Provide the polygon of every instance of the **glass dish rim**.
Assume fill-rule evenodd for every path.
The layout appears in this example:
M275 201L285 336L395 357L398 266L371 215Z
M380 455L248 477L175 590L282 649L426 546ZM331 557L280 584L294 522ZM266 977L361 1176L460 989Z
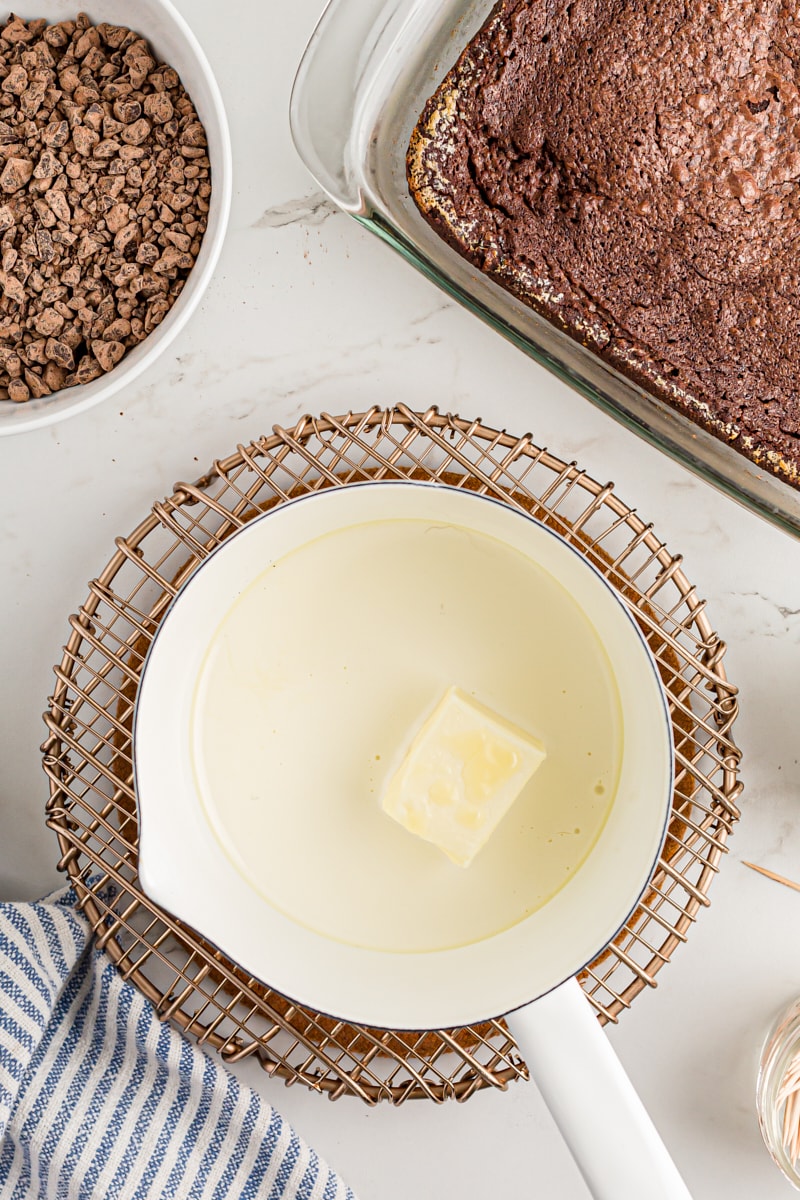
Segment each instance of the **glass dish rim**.
M479 7L481 25L494 5L492 0L365 0L328 0L308 41L295 74L289 108L290 131L296 151L318 186L338 208L388 245L440 289L609 416L736 503L786 533L800 539L800 490L758 464L606 363L599 355L515 299L484 275L472 295L456 277L459 255L437 236L444 259L450 258L453 270L444 269L390 214L365 171L366 154L374 153L382 132L377 123L372 136L354 136L371 95L409 51L403 39L418 12L458 8L465 23L470 12ZM323 156L318 149L335 127L332 118L326 130L312 112L314 92L325 72L325 58L333 52L350 57L338 78L325 77L325 82L343 90L327 95L338 123ZM455 41L447 56L440 58L428 85L430 93L459 55ZM518 329L502 313L504 303L518 311L525 328ZM348 34L358 30L361 39L348 43ZM414 105L414 123L422 107ZM602 384L587 376L601 375ZM364 22L368 9L373 20Z

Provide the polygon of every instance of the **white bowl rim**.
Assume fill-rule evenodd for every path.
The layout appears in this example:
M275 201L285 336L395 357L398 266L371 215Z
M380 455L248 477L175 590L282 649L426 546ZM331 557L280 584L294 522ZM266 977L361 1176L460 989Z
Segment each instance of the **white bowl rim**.
M186 286L158 328L162 333L157 343L148 347L148 337L132 348L117 368L88 385L67 388L42 399L43 406L36 409L27 407L39 404L35 399L13 406L14 417L9 420L0 418L0 437L13 436L52 425L84 412L129 386L160 357L186 325L201 301L218 262L228 225L232 196L232 146L228 120L220 88L205 52L186 20L170 0L152 0L174 23L205 77L220 136L219 159L215 166L215 175L220 181L212 183L214 202L218 207L218 216L213 229L206 229L201 250L204 260L200 266L196 262L187 280L192 279L192 290L186 295Z

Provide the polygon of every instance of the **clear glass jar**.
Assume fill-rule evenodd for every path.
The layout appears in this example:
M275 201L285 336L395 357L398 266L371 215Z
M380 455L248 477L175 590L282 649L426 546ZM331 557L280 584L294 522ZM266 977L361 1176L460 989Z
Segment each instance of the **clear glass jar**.
M773 1159L796 1190L800 1191L800 998L782 1012L773 1025L763 1046L758 1077L756 1098L759 1123L765 1143Z

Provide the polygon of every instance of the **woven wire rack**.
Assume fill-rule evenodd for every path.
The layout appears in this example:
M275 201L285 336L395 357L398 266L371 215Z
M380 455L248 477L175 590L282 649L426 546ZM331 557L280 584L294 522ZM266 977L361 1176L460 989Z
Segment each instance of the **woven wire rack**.
M143 895L137 877L137 817L131 754L132 716L142 664L152 637L179 586L216 545L261 511L305 493L366 480L414 478L447 483L497 497L545 521L598 567L639 621L657 662L670 703L676 766L673 814L665 849L641 904L617 939L579 978L602 1023L617 1020L681 945L702 906L738 812L740 754L731 736L738 702L723 668L725 645L711 629L704 606L675 556L613 490L535 445L529 435L517 437L431 409L422 414L402 406L342 416L303 417L292 430L275 427L273 435L240 447L193 484L181 483L128 536L116 539L116 552L96 579L78 613L70 618L71 633L56 672L56 686L44 717L49 733L41 751L50 789L46 822L58 834L60 861L93 928L121 973L150 999L159 1013L233 1063L254 1055L267 1072L338 1098L348 1093L369 1104L418 1098L465 1100L482 1087L504 1088L528 1072L502 1019L463 1029L413 1034L351 1026L294 1004L255 979Z

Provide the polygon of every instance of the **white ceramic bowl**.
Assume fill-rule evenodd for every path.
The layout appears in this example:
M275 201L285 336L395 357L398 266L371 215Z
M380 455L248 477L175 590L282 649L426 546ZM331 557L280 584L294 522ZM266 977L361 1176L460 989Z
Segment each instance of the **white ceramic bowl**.
M399 1028L433 1028L460 1025L516 1008L574 975L614 937L636 906L657 861L666 831L672 793L672 742L668 709L655 663L635 622L606 581L576 550L544 525L500 502L459 489L419 483L385 482L331 489L284 504L247 524L201 563L174 600L151 646L138 695L134 727L134 763L140 823L140 878L148 896L200 931L256 977L314 1008L368 1024ZM455 534L480 563L482 537L527 560L542 578L512 623L502 687L510 677L517 704L537 688L537 673L554 635L559 608L545 608L545 587L557 589L556 605L574 606L612 683L620 750L611 808L593 844L564 887L531 914L487 937L426 952L399 952L349 943L333 929L321 934L287 897L291 885L302 907L308 894L327 923L339 890L349 894L356 909L373 905L384 875L389 882L388 904L402 906L428 870L399 841L421 844L399 829L396 853L383 839L371 860L355 847L368 823L391 825L365 784L330 790L341 746L347 755L370 722L382 731L429 668L430 656L406 631L421 572L406 570L401 592L379 555L336 558L333 570L291 586L273 614L248 625L242 654L246 677L237 674L233 691L201 683L215 637L229 614L259 587L274 595L271 568L328 535L382 521L417 522L418 536L453 574L453 553L440 538ZM258 835L245 820L247 842L267 889L289 863L274 902L240 869L211 826L198 758L230 719L235 726L223 736L221 790L230 790L233 766L252 758L253 783L235 786L228 804L277 805ZM449 641L453 651L446 669L473 671L472 687L486 667L487 622L501 627L498 575L480 567L460 594L477 595L480 606L475 638L453 635L455 619L433 605L433 653ZM554 652L556 686L540 692L543 704L561 703L562 686L584 707L587 682L599 678L582 655L566 674L569 640ZM309 839L286 836L286 820L295 769L314 806L307 827L319 858L307 854ZM389 603L355 603L354 630L341 618L369 575L389 580ZM453 903L453 887L477 883L475 863L463 875L433 876L432 903ZM284 736L268 741L287 706L299 703L299 737L293 747ZM571 723L559 750L554 740L548 747L571 760L587 751ZM206 697L224 697L217 727L198 726L195 714L209 712ZM358 687L357 709L329 735L349 687ZM264 721L258 705L265 692L275 697L278 716ZM498 864L500 886L505 888L511 859L503 848ZM324 672L330 645L336 647L333 687ZM310 759L322 762L323 777L308 785ZM269 764L286 758L288 772L279 783ZM386 666L386 639L399 647L394 665ZM367 644L366 661L352 660L352 646ZM336 851L335 842L344 821L349 840ZM222 642L222 659L233 662L231 642ZM531 872L527 849L522 860L523 881ZM494 648L488 656L490 675L499 659ZM559 798L558 827L568 820ZM394 733L381 756L385 770ZM606 742L595 742L595 765ZM534 647L527 658L518 649L524 643ZM521 839L514 830L510 857Z
M208 223L199 256L179 297L162 323L129 353L112 371L88 384L67 388L51 395L22 403L0 402L0 436L22 433L81 413L130 384L167 348L194 312L206 288L220 254L230 210L232 162L230 136L221 94L207 59L190 27L168 0L138 0L134 6L127 0L97 0L86 7L72 0L21 0L12 7L15 14L26 20L44 17L51 23L74 18L79 11L87 11L93 23L107 22L132 28L148 40L158 58L176 69L206 129L212 176L212 190Z

